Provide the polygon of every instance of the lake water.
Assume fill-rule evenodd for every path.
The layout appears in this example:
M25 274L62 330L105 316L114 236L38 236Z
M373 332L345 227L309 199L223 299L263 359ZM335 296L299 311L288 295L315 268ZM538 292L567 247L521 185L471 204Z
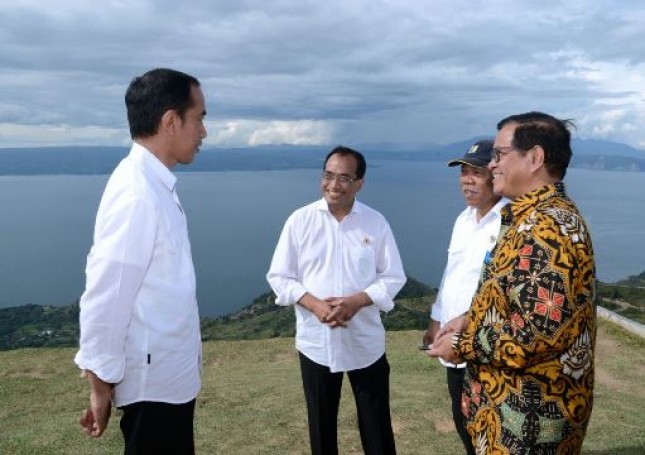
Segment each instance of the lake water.
M293 210L319 197L319 170L304 170L195 173L179 173L178 191L187 214L198 282L198 298L202 315L227 314L250 303L254 297L269 289L264 277L283 223ZM83 291L85 258L91 244L95 212L108 176L0 176L0 236L2 247L0 266L0 308L31 303L43 305L64 305L75 301ZM398 244L406 272L433 286L438 286L445 263L447 246L454 218L464 207L458 186L458 170L441 163L383 161L371 163L359 199L382 212L390 222ZM587 219L594 241L599 279L610 282L645 271L645 174L571 169L566 179L568 191Z

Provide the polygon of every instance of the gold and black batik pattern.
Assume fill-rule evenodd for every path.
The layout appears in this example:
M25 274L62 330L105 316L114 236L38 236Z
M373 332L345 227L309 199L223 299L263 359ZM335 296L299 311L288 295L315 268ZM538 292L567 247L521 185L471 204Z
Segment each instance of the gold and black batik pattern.
M562 182L540 188L516 200L503 209L502 227L497 245L484 269L478 290L473 300L466 330L454 338L454 347L461 357L468 361L468 373L462 400L462 408L468 422L467 426L479 454L579 454L591 412L594 375L593 364L596 329L594 301L595 295L595 267L591 241L585 222L574 204L565 194Z

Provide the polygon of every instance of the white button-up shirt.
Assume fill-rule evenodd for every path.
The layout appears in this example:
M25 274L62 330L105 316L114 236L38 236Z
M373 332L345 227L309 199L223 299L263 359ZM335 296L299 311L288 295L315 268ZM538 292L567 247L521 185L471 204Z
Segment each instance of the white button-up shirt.
M97 214L93 245L87 259L85 291L80 300L80 348L74 360L80 368L91 370L103 381L115 384L115 407L141 401L154 401L172 403L185 403L195 398L200 388L201 342L195 278L185 217L174 189L176 178L152 153L135 143L127 157L121 161L108 181Z
M368 294L373 304L359 310L345 327L332 328L320 322L313 313L300 305L295 305L297 324L296 347L301 353L316 363L329 367L332 372L349 371L366 367L378 360L385 352L385 331L381 321L379 311L387 312L394 307L393 299L406 281L399 254L392 232L386 220L380 213L357 201L353 205L351 212L339 222L331 215L326 200L322 199L295 211L286 222L275 251L267 278L277 297L276 304L294 306L306 292L320 299L349 296L362 291Z
M448 258L438 294L431 311L431 318L440 322L441 327L453 319L467 312L470 307L472 299L477 287L486 256L490 253L496 242L501 222L501 208L510 202L503 198L483 217L478 222L476 209L469 206L458 216L455 222L448 251ZM444 365L453 367L457 366L439 359ZM457 367L465 367L465 362Z

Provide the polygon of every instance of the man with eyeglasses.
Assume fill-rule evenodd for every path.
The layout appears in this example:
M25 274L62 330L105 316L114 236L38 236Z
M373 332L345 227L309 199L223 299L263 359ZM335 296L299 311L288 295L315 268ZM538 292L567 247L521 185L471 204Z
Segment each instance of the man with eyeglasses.
M586 224L575 205L566 195L563 181L571 156L569 129L573 124L538 111L508 117L499 123L490 165L495 192L512 200L512 204L504 208L499 240L483 272L482 279L464 324L436 340L430 353L450 362L467 361L468 375L463 391L462 409L467 420L467 427L478 453L494 454L555 453L579 454L592 410L596 326L594 305L595 287L595 267L592 244Z
M380 213L356 200L356 195L363 186L366 164L362 154L350 148L339 146L332 150L325 159L321 181L322 199L296 210L287 220L275 250L267 278L276 295L276 305L294 305L296 316L296 347L299 352L302 379L307 406L311 450L314 455L337 455L337 418L344 372L348 373L356 404L361 441L365 454L396 454L389 407L389 366L385 353L385 331L380 318L380 311L389 312L394 306L393 299L406 281L399 254L390 226Z
M487 169L493 146L493 140L480 140L472 145L462 158L453 159L447 163L449 167L460 166L459 184L467 206L457 218L454 224L448 252L448 258L437 297L432 306L431 317L428 328L423 337L423 344L427 347L441 334L441 330L448 331L453 324L457 324L469 308L478 283L484 261L489 255L496 242L500 227L502 206L510 202L493 193L492 173ZM461 407L462 390L465 376L465 363L458 364L446 362L440 359L446 370L448 389L451 398L453 421L468 455L474 455L475 451L466 428Z

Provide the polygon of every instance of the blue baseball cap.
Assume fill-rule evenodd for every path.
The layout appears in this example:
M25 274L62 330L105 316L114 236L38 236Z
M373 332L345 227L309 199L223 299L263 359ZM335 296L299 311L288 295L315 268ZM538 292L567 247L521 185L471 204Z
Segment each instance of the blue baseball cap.
M475 167L482 168L487 166L491 159L492 152L494 141L486 139L488 140L481 140L473 144L466 153L463 158L454 159L448 162L448 166L451 167L463 164Z

